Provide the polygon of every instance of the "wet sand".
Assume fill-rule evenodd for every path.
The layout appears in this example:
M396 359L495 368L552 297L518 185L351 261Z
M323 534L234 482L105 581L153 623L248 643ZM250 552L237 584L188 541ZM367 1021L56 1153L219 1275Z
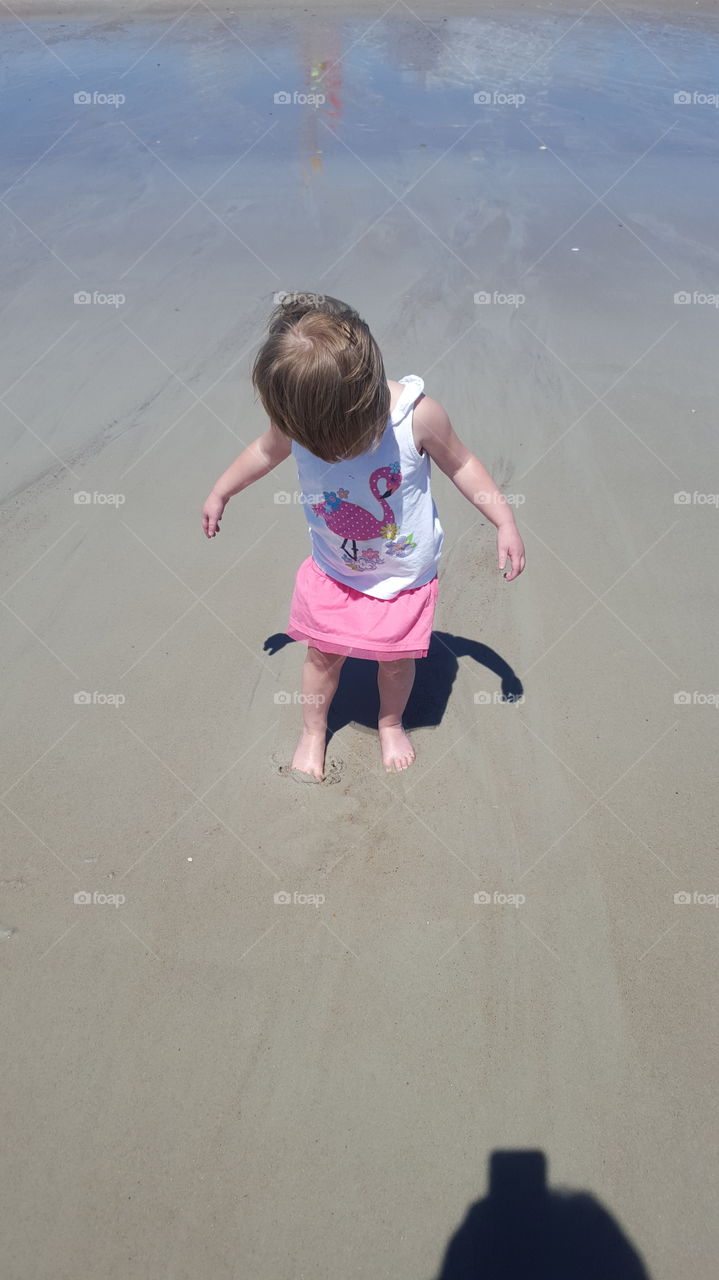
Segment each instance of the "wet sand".
M368 15L375 18L389 16L404 17L412 14L431 21L449 21L459 16L478 18L530 18L535 21L554 16L561 20L565 28L588 13L601 17L612 14L619 23L626 22L634 15L651 19L668 17L671 25L696 19L716 21L716 11L712 0L690 0L680 6L676 0L624 0L620 3L609 3L605 0L573 5L552 0L539 4L534 0L513 0L509 5L503 0L452 0L451 8L437 5L437 0L413 0L411 5L402 0L352 0L352 4L338 5L336 0L314 0L311 5L298 6L288 0L263 7L262 15L289 17L294 21L326 13L342 18ZM183 6L175 0L68 0L67 4L54 0L15 0L3 16L14 14L23 19L66 19L70 17L90 20L93 24L99 19L114 20L119 17L145 18L159 14L174 21L178 16L193 13L199 17L208 16L208 11L223 21L229 16L251 19L258 9L239 0L208 5L202 0L191 0Z
M583 11L532 6L417 17L400 5L369 29L365 10L316 9L96 17L41 22L39 6L4 24L2 622L4 653L2 956L5 963L5 1276L19 1278L227 1277L458 1280L443 1252L470 1204L484 1196L493 1151L543 1151L549 1185L590 1193L611 1217L581 1234L603 1258L613 1221L646 1270L606 1262L606 1275L713 1280L718 1243L714 1207L717 881L715 839L717 451L714 377L719 266L713 186L719 112L696 95L716 93L717 21L701 7L639 6ZM446 534L435 638L407 711L418 759L410 773L389 779L379 767L372 664L347 663L334 712L328 784L301 788L284 774L299 728L302 649L284 636L292 581L308 541L291 461L229 504L218 540L202 538L199 509L215 478L264 425L247 376L275 291L322 290L356 304L379 339L391 378L417 372L515 504L529 559L525 576L507 585L496 571L492 530L437 471L432 482ZM487 1216L531 1240L533 1219L512 1175L510 1200L486 1204L475 1249L488 1266ZM321 90L325 103L274 102Z

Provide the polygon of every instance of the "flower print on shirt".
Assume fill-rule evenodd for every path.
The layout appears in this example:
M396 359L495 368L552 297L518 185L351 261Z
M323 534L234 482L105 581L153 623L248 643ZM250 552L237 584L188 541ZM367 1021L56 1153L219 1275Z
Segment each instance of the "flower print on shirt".
M417 545L411 533L409 535L403 536L393 541L389 542L386 548L386 555L403 558L413 550Z

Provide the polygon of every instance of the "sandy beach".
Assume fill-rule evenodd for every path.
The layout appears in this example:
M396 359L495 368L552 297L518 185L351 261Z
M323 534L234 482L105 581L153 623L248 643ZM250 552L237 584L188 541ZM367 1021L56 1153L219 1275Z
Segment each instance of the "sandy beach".
M719 1023L714 1005L719 891L716 857L716 558L719 496L715 383L719 282L715 191L719 24L708 4L337 4L302 6L45 5L19 0L3 13L1 620L4 656L0 955L4 963L4 1274L8 1280L366 1280L451 1280L487 1274L508 1235L530 1243L550 1219L564 1259L551 1276L714 1280L719 1242L714 1205ZM446 535L435 634L407 710L417 764L393 778L380 769L375 665L348 660L332 714L327 783L303 788L286 774L302 716L297 697L304 650L284 633L295 570L310 548L292 460L229 503L220 539L203 538L199 508L217 476L266 425L248 376L276 292L309 289L349 300L371 324L392 379L417 373L513 503L529 557L525 575L508 585L496 569L493 530L436 470L432 485Z

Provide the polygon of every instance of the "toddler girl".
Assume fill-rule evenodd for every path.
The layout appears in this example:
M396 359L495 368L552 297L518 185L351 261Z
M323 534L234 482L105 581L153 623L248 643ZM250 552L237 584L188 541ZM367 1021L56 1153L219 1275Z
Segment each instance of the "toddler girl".
M438 589L437 572L444 535L430 489L431 459L453 482L462 495L497 527L498 563L510 582L525 569L524 548L510 507L481 463L458 438L442 405L423 394L423 380L414 374L388 382L379 349L366 324L351 306L325 295L291 294L271 314L268 335L255 360L251 378L270 421L267 431L246 448L216 483L203 507L203 528L208 539L216 536L227 501L293 454L298 468L301 499L308 520L312 553L298 569L286 632L309 646L302 677L304 727L291 766L292 776L302 781L323 781L328 711L346 655L378 661L379 711L378 726L383 765L388 772L405 770L416 757L401 721L415 677L415 659L427 656Z

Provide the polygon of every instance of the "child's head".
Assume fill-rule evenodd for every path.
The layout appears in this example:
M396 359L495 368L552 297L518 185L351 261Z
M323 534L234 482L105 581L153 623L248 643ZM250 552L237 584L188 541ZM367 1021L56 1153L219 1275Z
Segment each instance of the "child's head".
M253 384L271 421L287 436L327 462L358 456L378 446L385 429L390 407L390 395L380 351L368 327L355 310L337 299L315 294L291 294L277 306L270 317L269 334L256 357L252 373Z

